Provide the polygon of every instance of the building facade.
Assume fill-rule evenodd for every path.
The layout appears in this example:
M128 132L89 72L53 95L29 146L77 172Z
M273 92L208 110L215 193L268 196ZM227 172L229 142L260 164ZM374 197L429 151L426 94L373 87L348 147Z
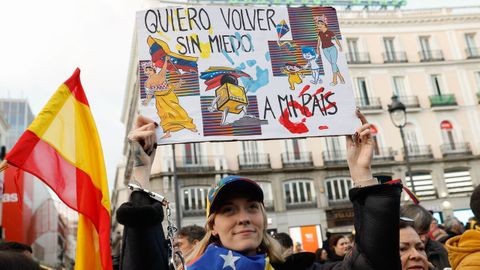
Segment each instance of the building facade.
M469 196L474 187L480 183L480 139L477 135L480 131L480 7L464 7L411 10L394 9L368 10L339 10L338 15L342 33L342 45L347 58L357 105L373 125L372 131L376 145L372 169L375 176L383 180L401 178L408 187L412 182L423 206L436 212L435 216L440 219L453 215L461 217L469 214ZM281 232L288 232L308 225L320 227L323 235L327 229L332 232L350 232L353 226L353 212L348 197L348 191L352 184L346 162L345 139L340 137L286 140L197 143L158 147L151 178L152 190L166 195L170 201L174 201L174 157L176 162L176 175L180 188L180 206L183 225L196 224L203 225L205 221L206 196L211 185L227 174L239 174L256 180L264 189L269 228ZM387 110L394 94L407 106L406 142L413 177L411 182L406 176L406 165L400 131L393 125ZM135 58L135 45L133 45L129 82L127 86L123 120L129 131L138 108L138 82ZM131 162L127 141L124 149L125 161L119 168L112 200L114 209L127 198L125 187L131 175Z

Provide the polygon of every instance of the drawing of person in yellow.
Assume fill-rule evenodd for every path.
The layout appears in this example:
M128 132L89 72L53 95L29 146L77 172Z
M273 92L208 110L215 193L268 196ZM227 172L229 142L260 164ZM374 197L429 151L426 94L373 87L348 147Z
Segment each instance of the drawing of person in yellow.
M147 94L147 98L141 103L146 106L154 96L155 98L155 103L158 115L160 119L160 126L162 127L164 134L161 138L166 138L171 137L171 132L179 131L183 129L187 129L193 132L197 132L196 126L193 122L193 120L179 103L179 100L174 90L181 88L182 81L175 84L169 84L166 77L167 73L167 64L170 59L167 55L161 69L158 73L153 65L147 66L144 67L144 71L148 78L145 83L145 87Z
M287 74L288 76L288 80L290 87L291 90L295 90L295 84L300 84L303 82L302 78L304 77L303 70L299 65L289 62L287 63L286 63L284 68L282 68L282 73Z

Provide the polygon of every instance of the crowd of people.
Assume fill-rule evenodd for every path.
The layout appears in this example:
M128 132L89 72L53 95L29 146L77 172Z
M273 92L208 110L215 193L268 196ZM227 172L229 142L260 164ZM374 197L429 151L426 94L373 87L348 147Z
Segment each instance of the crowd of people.
M303 251L300 243L294 243L287 233L279 233L273 236L267 233L266 212L263 203L263 192L255 181L241 176L229 176L221 180L210 191L207 197L207 211L205 232L188 234L191 229L182 230L176 244L185 256L187 268L193 270L242 269L275 269L324 270L403 269L436 270L451 269L467 270L480 269L480 230L476 228L472 219L466 232L457 219L449 218L440 226L430 212L419 205L407 205L400 207L401 183L396 182L381 184L372 176L371 165L374 143L370 131L370 126L363 115L357 112L362 125L353 136L347 136L347 159L353 185L348 195L353 204L355 235L329 234L327 239L315 253ZM140 189L131 194L130 201L121 206L117 212L118 221L124 225L124 242L120 264L120 269L169 269L171 249L166 243L162 223L164 216L162 203L151 198ZM133 170L135 183L149 190L149 174L155 153L155 122L139 116L136 128L128 135L138 161ZM480 186L472 194L471 207L476 217L480 217ZM204 235L197 238L192 235Z
M465 227L457 218L448 218L440 225L430 212L420 205L408 204L401 206L400 201L402 186L400 182L379 183L372 175L371 166L374 144L370 131L370 127L362 113L356 112L362 124L353 136L347 136L347 160L353 184L349 194L354 210L354 235L334 234L327 231L327 238L316 252L305 252L299 242L295 243L287 233L280 232L272 235L267 232L267 219L262 188L254 181L244 177L231 175L222 179L209 192L207 197L206 222L204 227L194 225L181 228L172 242L166 238L163 225L165 201L158 201L148 194L151 167L155 154L156 142L155 129L159 126L149 119L140 116L137 120L136 127L129 135L135 159L133 173L135 184L140 187L132 192L128 201L117 210L117 221L124 226L123 237L120 242L120 232L116 233L112 240L119 251L115 264L124 270L165 270L169 269L210 270L230 269L237 270L397 270L469 270L480 269L480 186L475 187L470 204L474 216ZM31 247L15 243L0 243L0 269L42 269L31 257ZM175 258L175 252L185 258L185 264Z

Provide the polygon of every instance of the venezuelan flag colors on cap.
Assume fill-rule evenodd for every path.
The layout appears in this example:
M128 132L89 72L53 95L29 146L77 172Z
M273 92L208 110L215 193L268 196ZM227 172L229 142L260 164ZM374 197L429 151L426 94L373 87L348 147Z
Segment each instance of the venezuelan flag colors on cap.
M214 212L217 205L220 197L226 193L231 191L234 195L236 191L237 192L243 194L246 192L255 200L263 203L264 196L261 187L254 181L250 179L244 177L232 175L223 178L215 187L210 190L207 199L207 207L206 212L207 218Z

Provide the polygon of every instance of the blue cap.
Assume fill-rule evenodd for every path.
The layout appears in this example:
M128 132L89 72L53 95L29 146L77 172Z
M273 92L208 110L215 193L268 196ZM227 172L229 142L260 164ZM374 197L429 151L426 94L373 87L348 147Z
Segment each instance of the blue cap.
M244 177L232 175L223 178L218 182L216 186L211 189L208 194L207 201L207 205L206 214L208 218L211 213L215 211L216 205L222 196L223 195L229 192L233 192L237 191L243 193L247 191L249 195L249 197L256 201L263 203L264 196L261 187L254 181L250 179Z

